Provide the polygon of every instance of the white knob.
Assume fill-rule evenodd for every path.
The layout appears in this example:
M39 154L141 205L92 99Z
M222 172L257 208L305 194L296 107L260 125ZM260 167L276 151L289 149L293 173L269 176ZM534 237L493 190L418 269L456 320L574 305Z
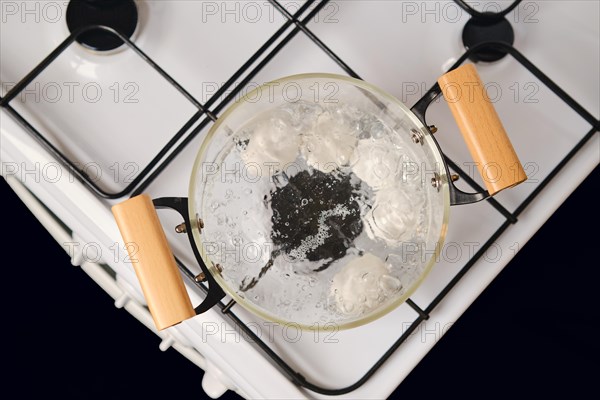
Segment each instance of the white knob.
M127 293L123 292L115 301L114 303L116 308L122 308L128 303L131 298L130 297Z
M202 382L202 387L206 394L211 398L216 399L223 395L228 389L220 380L213 375L208 372L205 372Z
M161 342L159 345L159 349L164 352L165 351L169 349L174 343L175 341L173 337L169 335L167 335Z
M71 264L74 266L79 266L82 264L83 260L83 252L79 250L75 250L71 258Z

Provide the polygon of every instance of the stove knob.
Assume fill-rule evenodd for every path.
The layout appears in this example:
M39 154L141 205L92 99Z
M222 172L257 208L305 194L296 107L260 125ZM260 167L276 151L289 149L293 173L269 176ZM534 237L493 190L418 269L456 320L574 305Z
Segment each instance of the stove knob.
M202 382L202 387L206 394L211 398L216 399L222 396L228 389L219 379L212 374L208 370L204 374Z
M71 234L72 240L64 244L65 249L71 257L71 264L74 266L80 266L84 261L84 255L81 243L86 243L77 235L76 231Z
M116 308L124 308L130 300L132 298L125 292L123 292L120 296L116 298L114 304Z
M175 339L170 335L168 334L164 336L164 337L159 345L159 347L160 351L164 352L170 348L175 342Z

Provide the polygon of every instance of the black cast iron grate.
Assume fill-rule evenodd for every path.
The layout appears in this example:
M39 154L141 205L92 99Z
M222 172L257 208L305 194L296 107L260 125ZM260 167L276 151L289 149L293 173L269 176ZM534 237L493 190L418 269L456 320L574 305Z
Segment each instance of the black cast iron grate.
M74 32L0 100L0 105L27 131L94 193L102 198L115 199L129 195L134 196L143 192L196 135L211 122L216 121L218 114L239 92L266 65L300 32L310 39L350 76L360 79L359 75L317 37L306 25L330 0L309 0L293 15L275 0L268 0L286 18L285 22L214 94L204 105L199 102L124 35L110 28L99 26L84 27ZM95 29L99 29L112 33L118 37L194 105L198 110L141 171L128 186L119 192L109 192L102 189L93 181L12 107L9 103L81 35ZM386 352L371 367L361 378L351 385L341 388L325 388L307 381L304 376L289 365L237 317L233 309L234 301L225 304L219 301L218 308L236 325L285 373L294 384L318 393L335 396L351 392L364 384L429 316L434 309L511 224L516 223L518 217L577 153L600 129L600 122L580 105L511 45L500 42L488 42L469 48L450 69L458 67L474 53L484 48L505 51L544 84L558 97L590 125L590 129L527 198L512 213L495 199L486 200L506 219L501 225L427 306L423 307L408 299L406 303L417 312L418 316ZM522 1L517 0L496 16L478 13L461 0L454 1L475 18L502 18ZM453 161L446 158L449 165L467 184L477 191L483 190L474 180ZM207 288L195 280L195 274L178 259L178 266L191 283L206 294ZM228 92L221 102L216 100ZM315 5L305 17L301 16ZM291 27L291 32L283 35Z

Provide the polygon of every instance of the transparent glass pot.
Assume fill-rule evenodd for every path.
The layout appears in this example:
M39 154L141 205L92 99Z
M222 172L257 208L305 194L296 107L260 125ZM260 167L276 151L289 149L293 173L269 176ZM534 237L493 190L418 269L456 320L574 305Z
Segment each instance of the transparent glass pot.
M192 170L188 201L155 200L153 205L177 208L185 218L187 232L209 286L208 298L194 311L158 223L151 200L146 195L133 198L112 208L125 241L137 243L134 265L159 330L206 310L227 293L239 304L262 318L285 324L290 322L305 329L344 329L367 323L394 309L413 293L434 265L446 233L450 205L478 201L526 179L517 157L473 67L467 64L443 76L423 103L412 111L394 97L365 82L348 77L329 74L305 74L286 77L257 88L231 105L212 127L202 144ZM462 193L453 184L437 142L423 120L427 104L443 92L475 160L482 166L494 165L501 173L485 180L487 190L480 193ZM479 83L481 91L463 92Z

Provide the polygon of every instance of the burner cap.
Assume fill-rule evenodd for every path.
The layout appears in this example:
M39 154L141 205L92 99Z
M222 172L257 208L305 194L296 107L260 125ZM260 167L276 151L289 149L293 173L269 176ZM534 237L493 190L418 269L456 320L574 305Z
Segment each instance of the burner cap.
M72 32L79 28L91 25L104 25L113 28L129 38L134 32L136 28L138 20L138 15L137 8L133 0L73 0L68 3L66 18L68 28ZM82 34L77 38L77 42L89 49L100 51L106 51L115 49L122 45L123 41L114 35L108 32L98 30L94 30Z
M462 38L464 46L468 49L479 44L492 41L497 42L504 42L512 45L514 42L514 31L509 21L505 18L491 20L478 18L471 18L466 24L463 30ZM503 58L507 53L506 51L488 47L484 47L469 57L472 61L476 62L480 61L489 62L497 61Z

